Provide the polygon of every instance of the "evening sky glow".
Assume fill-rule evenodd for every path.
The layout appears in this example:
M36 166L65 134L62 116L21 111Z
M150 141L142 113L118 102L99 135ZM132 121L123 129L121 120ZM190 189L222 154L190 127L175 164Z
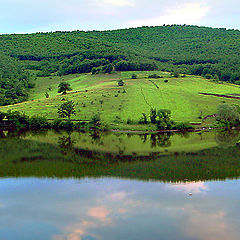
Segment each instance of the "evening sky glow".
M22 33L41 32L61 30L107 30L123 28L146 26L160 26L164 24L184 24L204 26L240 29L240 2L236 0L180 0L86 0L43 0L39 1L25 0L0 0L0 33Z

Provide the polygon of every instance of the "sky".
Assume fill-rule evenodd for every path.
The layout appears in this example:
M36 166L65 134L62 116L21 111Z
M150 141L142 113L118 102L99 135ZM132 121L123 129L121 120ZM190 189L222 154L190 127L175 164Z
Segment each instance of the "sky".
M66 30L70 31L75 30L106 30L145 26L160 26L164 24L183 24L204 26L217 27L222 27L230 29L240 29L240 0L144 0L0 0L0 33L27 33Z

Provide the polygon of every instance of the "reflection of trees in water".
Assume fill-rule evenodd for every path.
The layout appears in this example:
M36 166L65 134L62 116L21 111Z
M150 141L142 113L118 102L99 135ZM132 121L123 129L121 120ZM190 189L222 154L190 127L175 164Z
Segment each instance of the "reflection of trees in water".
M74 151L74 148L75 140L71 138L71 135L70 132L68 136L65 136L59 137L58 141L58 145L61 150L61 153L64 155L66 155Z
M151 148L160 147L167 147L171 146L170 136L171 138L172 134L168 133L165 133L167 134L151 134L150 140L151 146Z
M27 131L21 129L17 129L11 128L13 129L0 130L0 138L9 137L25 137L27 135Z
M34 136L47 136L48 135L48 131L50 130L46 129L39 129L37 130L31 130L31 135Z
M93 145L94 144L97 144L99 146L103 146L104 144L104 142L102 140L102 132L100 131L95 130L91 132L90 133L89 137L90 136L92 140Z
M150 134L139 134L139 136L143 143L146 143L148 139L148 135Z
M217 132L216 136L215 137L216 142L219 146L223 147L227 147L234 146L239 142L240 138L240 132L238 131L233 131L229 130L231 131L223 131Z
M170 138L172 135L172 133L164 133L154 134L150 134L144 133L146 134L140 134L138 135L143 143L145 143L149 141L151 145L151 148L162 147L167 147L171 146L171 143Z
M188 137L189 139L192 133L187 131L183 131L185 132L177 132L173 134L180 135L182 137L187 139Z

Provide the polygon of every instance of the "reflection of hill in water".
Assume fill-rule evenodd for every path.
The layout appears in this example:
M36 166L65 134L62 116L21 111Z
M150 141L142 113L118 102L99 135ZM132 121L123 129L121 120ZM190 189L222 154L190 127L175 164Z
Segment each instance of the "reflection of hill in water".
M131 154L125 154L124 149L120 147L118 152L111 152L91 150L85 148L81 148L77 143L76 135L71 133L57 134L56 141L48 140L49 142L37 141L37 138L48 138L48 132L37 133L33 134L29 137L29 133L3 132L0 131L0 177L7 177L13 176L20 177L24 176L47 177L75 177L79 178L88 176L95 177L107 176L149 180L169 181L173 182L184 181L212 180L216 179L237 178L240 176L240 148L237 143L239 139L239 132L221 132L214 135L218 143L220 143L219 147L196 151L183 152L177 151L168 152L164 151L156 151L155 148L159 146L165 148L173 145L171 143L172 136L168 134L156 135L150 135L142 134L137 137L143 141L145 145L147 141L151 146L154 141L154 151L150 151L144 154L138 154L136 151ZM100 133L88 133L92 142L97 142L101 146L104 142Z

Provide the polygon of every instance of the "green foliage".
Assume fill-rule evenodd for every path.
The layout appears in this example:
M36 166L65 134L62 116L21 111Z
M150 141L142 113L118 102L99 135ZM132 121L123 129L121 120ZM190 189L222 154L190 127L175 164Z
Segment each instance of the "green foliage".
M118 82L118 86L124 86L124 81L123 80L119 80Z
M58 109L58 114L60 118L66 118L66 117L70 119L71 115L75 115L76 113L75 109L75 105L73 101L67 101L63 103L62 103L60 107Z
M67 82L61 82L58 87L58 93L66 94L67 91L71 91L72 89L69 83Z
M151 109L150 112L150 120L152 124L156 124L157 113L156 109Z
M140 124L147 124L148 123L147 116L145 113L142 113L142 116L139 121Z
M160 76L157 74L151 74L147 77L149 78L153 78L157 79L158 78L162 78L162 76Z
M101 125L101 118L99 113L97 113L93 115L91 119L90 124L94 124L92 125L96 128L99 128Z
M132 124L133 122L134 121L130 118L128 118L126 123L128 124Z
M102 72L102 67L93 67L91 71L92 75L98 74Z
M158 130L164 130L168 129L169 130L173 128L173 124L175 124L171 121L170 117L171 119L171 111L166 109L161 109L157 111L156 118L156 125Z
M181 123L177 123L174 128L175 129L182 131L187 130L193 129L193 127L187 122L179 122Z
M46 118L41 116L32 116L30 119L29 123L29 127L32 129L40 129L49 127L49 124Z
M103 73L111 73L112 72L114 68L112 64L109 64L105 65L102 69Z
M9 111L5 114L6 118L6 124L9 126L20 128L33 129L38 129L47 128L50 126L46 118L41 116L34 116L30 117L23 113L16 111Z
M220 124L225 124L226 128L230 128L238 123L239 123L240 115L240 113L237 107L233 105L230 105L226 103L219 105L217 111L217 117L216 117Z
M14 127L26 127L26 128L30 127L30 119L29 117L24 114L26 113L21 113L17 111L8 111L6 114L7 124Z
M5 105L13 104L28 100L28 89L33 87L34 86L31 82L32 78L28 71L24 70L24 68L22 64L18 61L14 59L4 55L0 53L0 106Z
M133 79L137 79L137 75L136 74L132 74L131 78Z
M1 112L0 113L0 121L1 123L4 118L5 118L6 114L7 113Z
M179 78L180 76L179 72L176 70L172 72L171 75L175 78Z

